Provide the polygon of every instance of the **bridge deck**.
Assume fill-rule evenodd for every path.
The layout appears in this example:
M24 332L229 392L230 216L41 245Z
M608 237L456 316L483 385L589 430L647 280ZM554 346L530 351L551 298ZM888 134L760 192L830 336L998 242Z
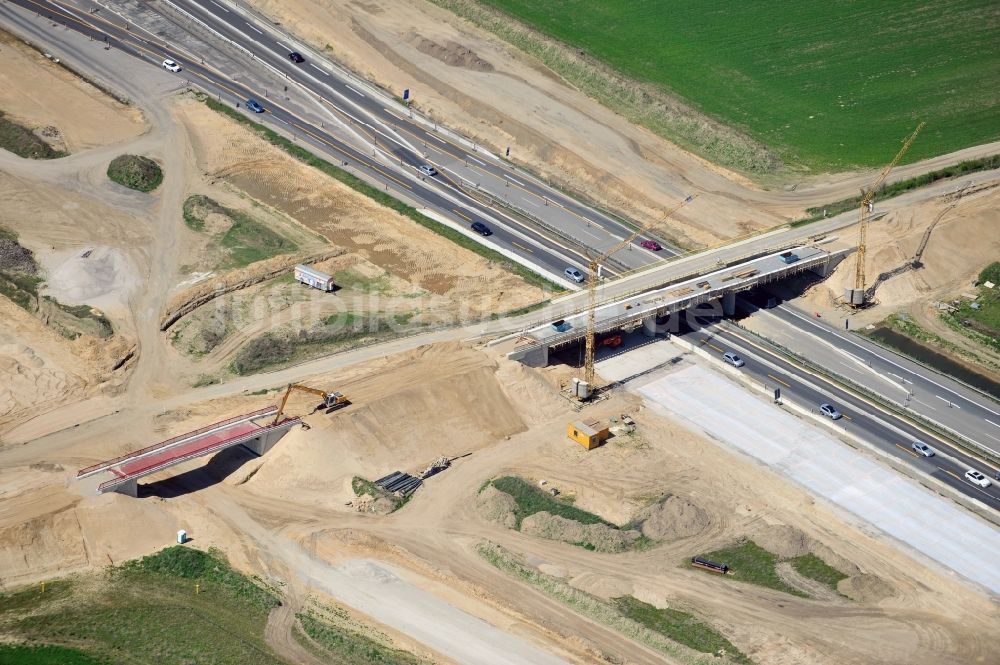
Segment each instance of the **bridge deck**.
M781 253L771 254L637 295L618 299L598 306L595 312L595 328L599 332L638 321L648 316L677 311L719 297L725 292L746 290L759 283L764 283L813 268L830 260L831 254L813 246L799 246L788 250L799 257L794 263L786 263L781 260ZM566 316L562 326L557 330L550 322L520 333L519 338L528 344L509 355L514 356L541 346L553 347L576 340L584 335L586 328L586 312Z

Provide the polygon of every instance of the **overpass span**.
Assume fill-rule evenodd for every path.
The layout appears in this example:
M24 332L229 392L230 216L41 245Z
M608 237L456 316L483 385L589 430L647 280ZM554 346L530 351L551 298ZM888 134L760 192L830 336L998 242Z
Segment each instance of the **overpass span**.
M277 413L278 407L273 406L250 413L238 416L174 437L158 443L79 470L77 480L101 473L111 473L113 477L101 483L97 488L99 493L117 492L137 497L138 489L138 479L183 462L239 445L243 445L260 456L266 452L293 426L301 422L300 418L286 418L276 424L269 422Z
M814 245L804 245L762 256L657 289L619 298L598 306L595 312L595 331L599 333L642 326L647 335L652 336L666 329L661 318L713 300L721 300L723 313L731 316L735 311L735 297L738 292L809 271L825 276L833 265L845 252L827 252ZM587 311L580 311L561 320L538 325L506 339L517 337L516 348L507 356L533 366L548 365L548 351L574 342L586 335Z

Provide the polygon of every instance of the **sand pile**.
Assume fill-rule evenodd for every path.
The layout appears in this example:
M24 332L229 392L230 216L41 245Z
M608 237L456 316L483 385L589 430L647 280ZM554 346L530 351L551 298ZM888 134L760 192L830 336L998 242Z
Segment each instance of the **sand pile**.
M636 521L641 523L641 533L652 540L661 541L670 541L695 535L706 529L711 524L711 519L708 513L686 498L671 495L664 500L642 510L636 516Z
M758 545L782 558L791 558L801 556L810 552L811 539L798 529L784 524L771 524L761 526L749 536Z
M558 394L558 390L544 378L538 370L527 367L519 362L502 360L496 371L496 376L503 390L515 405L528 425L533 425L551 421L554 416L565 414L568 402Z
M635 530L621 530L602 524L585 525L576 521L542 511L524 518L521 524L521 532L539 537L578 545L601 552L620 552L630 549L633 543L641 537L640 532Z
M495 378L495 368L484 354L452 344L427 347L353 368L355 377L315 378L310 385L326 385L344 392L352 404L328 415L319 413L309 418L310 431L292 430L266 458L259 472L247 482L250 487L278 495L316 489L343 498L343 481L354 475L373 480L395 470L421 472L433 459L474 451L525 429L524 421Z
M490 483L476 498L476 507L479 514L491 521L502 525L508 528L516 528L516 520L515 514L516 502L514 498L508 494L499 490Z
M869 574L859 574L840 581L837 586L838 591L852 600L865 603L872 602L878 602L895 595L895 591L891 585L875 575Z

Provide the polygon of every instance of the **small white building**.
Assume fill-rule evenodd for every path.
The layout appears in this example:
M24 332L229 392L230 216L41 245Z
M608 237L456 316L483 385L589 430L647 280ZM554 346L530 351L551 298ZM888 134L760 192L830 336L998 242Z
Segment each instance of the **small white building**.
M334 284L333 277L327 274L302 264L295 266L294 271L295 279L300 282L309 286L328 292L334 290Z

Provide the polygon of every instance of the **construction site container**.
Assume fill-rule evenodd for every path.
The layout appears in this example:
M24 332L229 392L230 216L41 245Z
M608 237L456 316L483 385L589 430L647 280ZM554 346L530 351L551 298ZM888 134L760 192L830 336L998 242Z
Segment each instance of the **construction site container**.
M609 428L596 421L589 423L578 421L567 424L567 436L587 449L590 450L599 446L609 437Z
M309 286L328 292L334 290L334 284L333 277L327 274L305 265L300 264L295 266L294 271L294 275L296 280Z

